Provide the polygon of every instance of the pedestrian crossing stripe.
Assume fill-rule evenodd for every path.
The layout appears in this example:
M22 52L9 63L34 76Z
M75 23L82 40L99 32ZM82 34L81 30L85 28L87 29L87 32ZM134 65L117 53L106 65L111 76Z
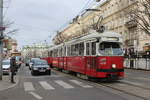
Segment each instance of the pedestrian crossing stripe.
M75 83L75 84L80 86L84 88L92 88L94 86L87 85L79 81L75 80L69 80L74 83Z
M35 90L33 86L32 82L24 82L24 90L27 91L34 91Z
M55 83L62 87L66 89L71 89L76 88L74 86L68 83L63 81L64 80L54 80L54 84ZM55 86L54 88L52 85L49 85L51 84L46 81L39 81L38 84L39 82L40 86L46 90L55 90ZM91 86L77 80L69 80L71 83L79 86L85 88L91 88L94 86ZM35 89L32 82L24 82L24 90L27 91L34 91Z
M67 83L61 80L56 80L55 82L61 86L67 89L74 88L74 87Z
M33 95L36 99L40 100L43 99L41 96L33 92L29 92L29 94Z
M54 90L56 88L53 87L45 81L41 81L38 83L40 83L42 87L46 90Z

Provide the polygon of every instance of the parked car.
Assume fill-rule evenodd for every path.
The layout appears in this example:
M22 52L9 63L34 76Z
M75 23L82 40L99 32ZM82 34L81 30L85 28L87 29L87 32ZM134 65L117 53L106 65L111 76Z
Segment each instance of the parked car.
M36 75L40 73L45 73L49 75L51 75L51 69L47 62L48 61L42 60L36 60L33 64L31 68L31 73L32 75Z
M5 74L9 75L10 71L10 60L8 58L7 60L3 60L2 64L3 74Z

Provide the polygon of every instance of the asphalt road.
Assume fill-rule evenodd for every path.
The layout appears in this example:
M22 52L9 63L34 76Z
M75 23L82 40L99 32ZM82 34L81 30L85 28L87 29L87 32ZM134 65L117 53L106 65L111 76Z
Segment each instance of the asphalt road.
M150 84L149 86L150 80L150 71L138 70L126 69L125 72L125 79L120 81L125 82L131 84L136 85L141 87L150 89Z
M77 78L70 77L67 75L56 72L53 71L51 76L47 75L32 76L29 71L28 67L24 66L23 65L18 74L20 77L20 81L17 86L11 89L3 91L0 92L0 100L107 100L111 99L112 100L143 100L143 99L115 90L104 86L98 85L93 84L87 81L82 80Z

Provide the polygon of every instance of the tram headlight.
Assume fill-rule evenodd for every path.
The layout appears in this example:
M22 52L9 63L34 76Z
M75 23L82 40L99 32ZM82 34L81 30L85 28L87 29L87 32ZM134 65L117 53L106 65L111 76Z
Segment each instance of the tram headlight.
M114 68L116 68L116 64L112 64L112 68L116 69Z

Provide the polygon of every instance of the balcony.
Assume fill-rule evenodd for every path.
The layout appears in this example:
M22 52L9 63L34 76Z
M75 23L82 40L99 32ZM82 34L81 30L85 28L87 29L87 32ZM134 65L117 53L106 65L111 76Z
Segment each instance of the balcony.
M130 28L137 27L137 22L134 20L129 20L125 22L125 26L129 29Z

